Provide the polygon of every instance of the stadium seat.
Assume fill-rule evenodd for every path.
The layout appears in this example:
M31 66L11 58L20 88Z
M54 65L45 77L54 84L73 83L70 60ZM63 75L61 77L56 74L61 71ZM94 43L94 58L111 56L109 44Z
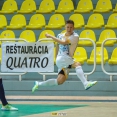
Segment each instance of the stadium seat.
M19 13L34 13L32 12L36 11L36 4L34 0L24 0L21 6L20 10L16 11Z
M95 34L93 30L84 30L81 32L79 37L82 38L89 38L93 40L95 42L96 42L96 38ZM92 46L93 45L91 41L85 40L79 40L78 45L79 46Z
M29 42L35 42L36 41L36 37L34 32L31 30L24 30L20 35L20 37L19 38L27 40ZM25 42L23 41L18 41L21 42Z
M61 29L64 25L65 27L65 21L63 15L59 14L54 14L50 17L48 25L45 26L46 29Z
M105 25L105 28L117 28L117 13L114 13L110 15L107 22L107 25Z
M47 33L52 35L55 36L55 33L51 30L43 30L40 34L38 40L45 38L48 38L44 35ZM41 42L47 42L45 43L50 42L55 42L52 40L46 40Z
M10 22L10 25L6 27L8 28L6 29L21 29L26 26L26 20L24 16L25 15L19 14L17 14L13 16Z
M108 65L109 64L115 65L113 64L117 65L117 47L115 48L114 49L112 53L111 57L108 61Z
M74 10L74 6L72 0L60 0L57 10L55 10L55 13L69 13Z
M88 20L87 25L85 25L85 28L92 28L90 29L97 28L102 28L103 25L104 27L104 19L102 15L97 13L95 13L91 15L90 16Z
M116 13L117 13L117 2L114 10L113 8L113 12Z
M55 11L55 5L53 0L42 0L39 7L39 10L36 10L36 13L53 13L51 12Z
M102 54L101 51L101 47L96 47L96 64L101 64L101 60L102 62L101 58ZM91 53L90 58L87 60L87 64L94 64L94 48ZM108 53L106 48L104 48L104 63L107 62L108 58Z
M45 19L43 15L41 14L34 14L31 18L29 22L29 25L26 26L26 29L42 29L42 27L44 27L46 23L45 24Z
M1 11L0 9L0 14L8 14L16 12L18 9L17 2L14 0L8 0L6 1L5 1L3 5Z
M76 62L80 62L81 64L85 64L84 63L87 59L87 53L85 49L86 48L81 47L77 47L74 53L74 56L73 57Z
M2 29L7 26L7 20L5 16L4 15L0 15L0 29Z
M93 12L97 13L101 13L110 12L112 9L112 5L111 0L98 0L97 4L96 5L96 9L93 10Z
M74 28L82 28L83 27L85 23L84 24L84 19L82 15L80 14L72 14L69 18L69 19L74 21Z
M76 10L74 10L74 13L88 13L92 11L93 9L93 5L91 0L79 0Z
M5 30L1 33L1 37L5 39L10 39L8 38L13 39L14 39L14 40L12 40L10 41L11 40L3 41L0 42L15 42L15 37L15 33L11 30Z
M105 39L110 38L116 38L116 34L113 30L109 29L105 29L107 30L103 30L100 35L99 39L96 43L96 46L101 46L102 43ZM113 46L116 41L117 40L109 40L107 41L106 41L104 45L107 46Z

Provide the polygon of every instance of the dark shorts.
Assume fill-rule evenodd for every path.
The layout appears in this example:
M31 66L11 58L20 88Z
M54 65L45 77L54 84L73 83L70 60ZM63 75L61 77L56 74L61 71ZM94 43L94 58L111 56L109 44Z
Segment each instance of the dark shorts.
M58 74L58 75L61 74L65 75L64 70L63 72L63 68ZM68 68L71 69L72 65L69 65Z

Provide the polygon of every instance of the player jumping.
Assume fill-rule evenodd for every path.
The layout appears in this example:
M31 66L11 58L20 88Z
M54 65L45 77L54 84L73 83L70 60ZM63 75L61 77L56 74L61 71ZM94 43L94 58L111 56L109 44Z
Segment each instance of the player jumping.
M84 75L84 73L82 69L81 64L79 62L75 62L72 57L73 57L75 51L79 40L79 38L78 34L74 32L74 22L71 20L67 20L66 23L65 27L66 31L65 33L58 34L57 38L49 34L46 34L47 39L48 38L51 38L58 43L58 52L56 60L56 64L58 68L58 75L57 79L51 79L41 82L35 81L34 87L32 88L32 92L33 92L39 88L37 87L46 86L52 86L59 85L63 84L66 80L68 76L69 72L70 67L71 68L75 68L76 72L76 73L78 77L81 81L82 82L85 89L86 90L87 90L97 83L97 81L87 81Z

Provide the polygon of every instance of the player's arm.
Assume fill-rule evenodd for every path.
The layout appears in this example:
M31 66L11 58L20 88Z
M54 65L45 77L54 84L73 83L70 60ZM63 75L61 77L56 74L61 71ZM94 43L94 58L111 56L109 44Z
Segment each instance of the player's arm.
M56 44L56 55L55 55L57 58L59 47L57 46L59 46L57 42Z
M70 44L70 40L69 39L63 40L61 40L57 38L56 37L46 33L45 35L47 38L51 38L58 43L63 45Z

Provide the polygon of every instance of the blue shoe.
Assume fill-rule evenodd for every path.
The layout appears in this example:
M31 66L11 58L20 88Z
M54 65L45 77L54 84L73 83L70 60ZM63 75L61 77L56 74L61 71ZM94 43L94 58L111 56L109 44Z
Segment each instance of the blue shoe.
M1 110L4 111L18 111L18 108L16 108L10 105L10 104L6 104L8 105L2 106Z
M88 81L87 85L85 85L85 90L87 90L93 86L98 82L96 81Z
M34 85L32 89L32 92L36 92L34 91L38 90L39 84L38 86L38 81L36 81L35 80Z

